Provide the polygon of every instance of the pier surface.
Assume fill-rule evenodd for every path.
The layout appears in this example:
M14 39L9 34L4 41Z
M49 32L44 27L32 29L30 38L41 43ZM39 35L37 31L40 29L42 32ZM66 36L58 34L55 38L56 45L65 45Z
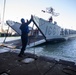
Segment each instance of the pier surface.
M56 60L52 58L48 58L44 56L37 56L33 54L27 53L24 54L26 55L22 58L18 57L18 54L13 52L7 52L3 53L0 53L0 75L6 75L4 74L11 75L76 75L76 67L75 63L71 62L63 61L64 60L56 61ZM28 64L21 61L22 60L26 59L27 58L29 57L30 58L36 59L35 60L29 63Z

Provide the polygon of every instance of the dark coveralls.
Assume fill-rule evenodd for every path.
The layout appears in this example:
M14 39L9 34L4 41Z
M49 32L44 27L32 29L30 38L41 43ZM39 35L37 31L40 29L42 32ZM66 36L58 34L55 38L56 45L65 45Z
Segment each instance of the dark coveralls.
M21 50L19 54L19 56L22 56L23 55L27 45L28 41L28 37L29 29L28 25L31 23L32 19L28 20L30 21L25 22L25 21L21 24L20 29L22 34L21 35L22 46Z

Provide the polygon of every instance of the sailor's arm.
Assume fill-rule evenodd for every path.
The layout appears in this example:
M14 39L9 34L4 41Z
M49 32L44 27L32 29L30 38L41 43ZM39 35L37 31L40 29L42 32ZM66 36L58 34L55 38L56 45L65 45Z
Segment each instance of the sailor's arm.
M27 20L28 25L32 22L33 18L32 14L31 16L31 19L29 21Z

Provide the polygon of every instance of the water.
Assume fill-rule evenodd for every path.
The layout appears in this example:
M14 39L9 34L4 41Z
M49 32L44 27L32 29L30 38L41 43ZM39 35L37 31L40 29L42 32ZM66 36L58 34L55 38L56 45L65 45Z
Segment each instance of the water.
M6 38L4 37L0 37L0 43L1 43L4 41L4 39L6 43L8 41L20 39L20 37L7 37L6 40L5 39Z
M10 41L16 40L21 38L19 37L7 37L6 40L5 39L5 37L0 37L0 45L2 45L4 41L5 40L5 42ZM6 52L10 51L10 48L0 46L0 53Z
M58 59L63 59L67 60L74 61L76 62L76 38L73 38L64 42L54 44L50 44L36 47L31 48L27 48L25 52L29 52L39 55L43 55L51 57ZM21 38L19 37L9 37L11 38L7 38L6 41L15 40ZM0 42L4 40L1 40L5 38L0 38ZM1 52L2 50L2 48L0 47ZM5 51L8 50L10 49L5 49Z
M58 60L61 59L68 60L76 62L76 38L75 38L68 40L64 42L55 44L50 44L37 47L29 49L26 50L29 51L30 53L30 51L34 53L39 55L43 55L55 58Z

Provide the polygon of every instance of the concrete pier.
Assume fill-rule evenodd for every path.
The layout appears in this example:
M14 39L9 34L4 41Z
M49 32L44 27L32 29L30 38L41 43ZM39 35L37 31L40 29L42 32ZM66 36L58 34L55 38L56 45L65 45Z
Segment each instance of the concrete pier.
M25 56L22 58L18 57L18 54L13 52L6 52L4 53L0 53L0 75L7 75L5 74L10 75L76 75L76 66L74 62L70 62L61 60L58 61L53 58L42 56L38 56L34 54L29 53L25 53ZM31 58L35 59L35 60L27 64L24 62L21 61L27 58Z

